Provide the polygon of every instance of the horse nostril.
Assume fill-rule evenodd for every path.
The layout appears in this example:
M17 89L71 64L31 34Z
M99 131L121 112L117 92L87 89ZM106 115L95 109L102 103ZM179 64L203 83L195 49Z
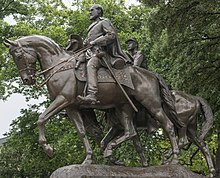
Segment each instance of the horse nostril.
M24 84L28 84L28 79L26 77L24 80L23 78L23 82Z
M35 75L31 75L31 79L34 80L36 79Z

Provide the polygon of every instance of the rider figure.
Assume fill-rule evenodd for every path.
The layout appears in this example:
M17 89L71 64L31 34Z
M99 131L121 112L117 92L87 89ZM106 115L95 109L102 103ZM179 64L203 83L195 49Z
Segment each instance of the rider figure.
M141 52L138 48L138 43L136 39L135 38L131 38L129 39L125 42L127 46L127 50L130 52L131 56L131 57L133 60L133 66L138 66L143 68L148 69L147 62L146 58L142 51Z
M131 62L130 58L123 52L118 41L116 31L111 22L107 19L102 17L103 15L103 9L101 5L95 3L90 9L90 18L93 22L88 29L88 33L87 37L84 42L84 46L93 46L86 52L85 56L88 61L87 66L87 77L88 87L87 96L84 97L79 95L78 98L81 102L89 104L95 104L98 102L97 97L98 88L97 85L97 73L98 69L102 66L106 66L103 60L104 57L110 65L115 68L123 68L126 62Z
M138 66L148 70L147 61L147 60L143 52L138 49L138 43L136 39L134 38L130 38L124 43L126 43L127 49L129 52L131 56L130 56L133 61L133 66ZM135 117L136 117L135 122L138 118L139 122L143 121L143 122L147 123L146 127L147 132L150 133L154 131L159 128L158 124L147 111L143 106L139 106L138 111Z

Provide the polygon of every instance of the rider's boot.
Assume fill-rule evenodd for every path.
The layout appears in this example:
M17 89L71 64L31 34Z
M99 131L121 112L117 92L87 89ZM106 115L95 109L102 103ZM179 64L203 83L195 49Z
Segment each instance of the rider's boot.
M80 102L84 104L96 104L100 102L98 101L96 95L94 94L89 94L86 96L80 96L80 95L77 97Z

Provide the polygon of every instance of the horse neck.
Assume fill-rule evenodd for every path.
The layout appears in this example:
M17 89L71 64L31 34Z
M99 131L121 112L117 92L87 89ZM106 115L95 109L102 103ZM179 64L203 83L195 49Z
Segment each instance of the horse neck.
M45 70L54 66L57 64L62 62L62 60L66 60L69 56L69 54L67 54L64 50L57 52L50 52L46 49L42 48L38 48L37 50L39 57L38 59L41 67L43 71L44 70Z

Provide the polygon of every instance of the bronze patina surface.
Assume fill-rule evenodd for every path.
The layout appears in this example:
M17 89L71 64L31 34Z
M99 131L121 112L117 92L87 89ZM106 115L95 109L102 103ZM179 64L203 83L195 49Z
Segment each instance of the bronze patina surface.
M86 151L86 157L84 161L84 164L92 162L92 155L93 153L86 134L82 116L82 109L89 108L94 109L94 108L103 110L111 108L115 108L122 116L119 121L123 127L124 133L117 139L109 143L104 152L104 156L108 157L112 155L112 149L116 148L121 143L133 137L137 134L133 121L133 115L134 111L124 94L123 94L117 83L98 83L99 92L97 93L97 97L100 102L96 104L90 104L80 103L77 99L77 95L83 95L85 86L85 82L78 81L75 75L75 68L61 71L59 71L63 66L68 65L70 61L75 65L78 55L72 56L61 47L48 37L36 35L32 35L30 36L22 37L14 41L8 40L5 41L5 45L9 47L10 53L13 57L14 61L18 68L19 72L24 84L33 85L36 80L36 62L39 62L45 78L48 91L52 101L50 105L39 117L38 123L39 135L39 142L42 146L45 152L51 157L53 150L47 142L45 135L45 125L49 118L54 115L65 109L69 118L74 122L80 138L84 144ZM173 99L170 91L163 80L159 75L136 66L128 66L134 89L124 87L129 97L134 101L142 105L160 124L170 139L173 151L173 158L171 162L173 164L179 163L177 157L179 150L175 135L174 126L181 128L185 124L177 118ZM166 111L163 107L166 106Z

